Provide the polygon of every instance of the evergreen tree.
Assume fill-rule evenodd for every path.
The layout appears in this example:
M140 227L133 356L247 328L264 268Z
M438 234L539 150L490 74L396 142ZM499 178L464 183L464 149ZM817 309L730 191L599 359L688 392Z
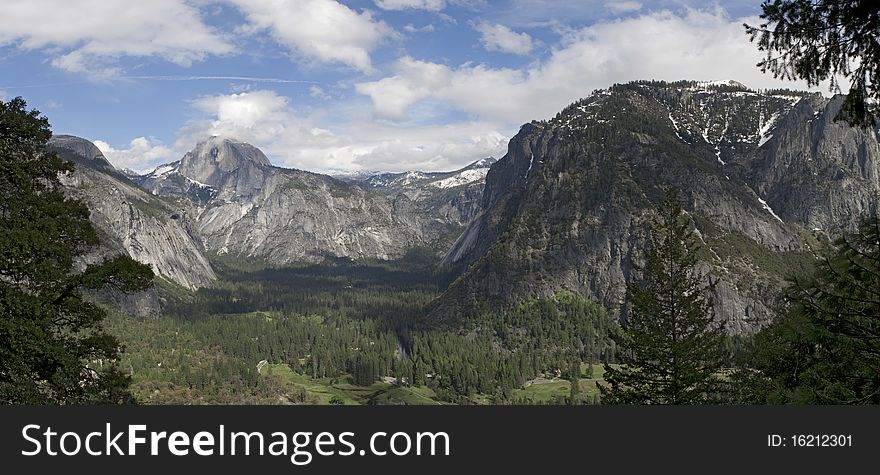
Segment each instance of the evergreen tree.
M97 235L89 220L89 211L80 201L65 197L58 175L72 172L73 165L46 151L45 146L51 135L48 121L35 110L27 111L25 101L17 97L6 104L0 100L0 402L11 404L124 403L133 401L127 388L130 380L112 365L120 352L117 340L100 329L106 312L83 298L82 289L101 289L109 285L124 291L141 290L151 285L153 275L149 267L122 256L89 266L79 273L74 271L75 260L87 247L98 244Z
M851 80L851 88L837 119L846 119L850 124L871 127L877 119L880 96L880 46L880 8L876 0L766 0L761 6L763 23L756 27L745 25L747 33L753 42L757 40L758 48L766 53L766 58L758 64L763 72L769 71L777 78L806 80L812 87L829 78L834 86L838 74Z
M685 214L675 193L670 191L659 209L659 218L651 230L652 248L647 252L643 285L629 284L628 295L631 310L623 335L617 336L619 369L606 364L605 379L609 385L601 387L603 402L614 404L695 404L713 402L722 386L718 374L724 364L724 325L715 321L710 300L706 296L709 288L695 269L697 245L694 239L691 222Z
M756 336L755 348L749 359L750 370L739 374L748 390L742 396L743 402L760 403L843 404L880 404L880 219L874 216L864 220L856 234L838 241L831 256L822 260L811 278L804 282L796 282L788 293L791 304L780 317Z
M575 405L580 403L580 389L579 385L580 367L580 362L576 360L572 362L572 365L570 371L570 393L569 398L570 404Z

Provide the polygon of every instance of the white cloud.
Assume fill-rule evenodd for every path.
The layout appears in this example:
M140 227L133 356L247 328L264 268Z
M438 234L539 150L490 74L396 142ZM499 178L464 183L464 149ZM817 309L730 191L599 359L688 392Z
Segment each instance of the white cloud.
M116 149L106 142L101 140L95 140L94 144L117 169L127 168L141 173L150 171L160 164L176 160L180 157L174 150L145 137L139 137L134 139L128 144L128 148Z
M362 83L356 84L355 88L359 93L370 96L373 100L374 112L378 117L387 119L400 121L407 117L407 109L415 103L426 98L430 97L449 84L455 73L449 67L439 64L414 60L408 56L396 61L395 67L396 75L373 82Z
M193 106L203 114L202 118L191 121L181 132L182 136L177 147L184 150L206 135L220 135L238 138L261 148L276 165L324 172L360 169L399 171L412 169L433 170L451 170L489 155L501 156L508 139L495 125L484 122L469 122L445 125L421 126L405 126L380 123L369 119L368 111L348 110L344 121L334 116L333 131L318 124L320 118L299 116L288 99L269 89L244 93L201 97L193 102Z
M446 5L446 0L375 0L375 4L380 8L386 10L395 10L416 9L432 11L441 11Z
M288 166L315 170L327 168L323 162L327 158L318 153L324 150L335 150L344 144L345 139L334 135L327 130L314 126L307 120L296 115L289 103L289 99L270 90L258 90L236 94L205 96L192 102L193 107L203 114L201 118L190 121L184 128L177 147L187 149L206 136L217 135L232 137L248 142L263 149L276 165Z
M411 170L444 171L453 170L479 159L491 156L500 157L504 154L510 135L501 132L497 124L477 121L469 121L444 125L413 127L402 127L379 123L354 126L363 129L355 138L358 145L352 149L354 153L351 162L356 169L399 171Z
M403 28L406 32L410 33L425 32L429 33L435 31L435 28L433 24L428 24L422 27L417 27L412 24L406 24Z
M449 5L454 5L472 10L485 9L488 5L487 0L374 0L375 5L384 10L394 11L411 10L423 10L431 12L438 13L445 9ZM440 15L445 21L456 22L453 18L441 13Z
M4 0L0 20L0 46L14 45L23 50L46 50L52 57L52 65L68 71L96 75L118 74L119 70L113 63L121 56L157 57L185 67L210 55L221 55L233 52L234 48L223 36L202 22L198 9L183 0L152 0L148 2L109 2L102 0Z
M533 39L527 33L518 33L503 25L484 23L480 23L475 26L475 30L481 34L481 42L487 51L497 51L521 55L527 55L533 48Z
M375 114L379 117L394 120L404 120L419 101L438 101L471 115L474 119L510 125L551 117L565 106L599 88L605 88L615 83L641 79L735 79L754 88L783 87L806 88L806 84L777 80L760 72L754 65L761 59L761 54L744 33L742 22L756 23L756 18L730 19L721 9L709 10L688 10L679 15L666 11L619 20L600 23L569 33L546 60L521 69L501 68L469 63L456 67L406 57L397 61L392 75L376 81L357 84L356 91L371 98Z
M612 1L605 4L606 8L616 13L623 13L637 11L641 9L643 5L639 1L626 0L621 1Z
M357 12L334 0L232 0L245 15L250 23L249 31L268 30L276 41L289 49L296 55L318 60L323 62L344 64L368 73L373 71L370 54L384 39L394 34L393 29L380 20L374 20L369 11Z
M316 85L312 85L309 89L310 96L324 100L328 100L331 96L324 91L324 89Z
M227 95L207 96L198 99L192 102L196 109L214 116L215 118L208 133L222 135L234 131L249 130L248 135L253 136L260 134L276 134L276 130L266 130L262 126L268 123L278 123L279 129L284 127L282 123L288 118L287 108L288 102L287 98L277 95L274 91L264 90Z

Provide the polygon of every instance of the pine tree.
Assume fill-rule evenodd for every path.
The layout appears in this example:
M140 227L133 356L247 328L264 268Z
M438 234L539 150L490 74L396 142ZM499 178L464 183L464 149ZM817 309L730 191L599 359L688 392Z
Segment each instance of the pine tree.
M7 103L0 101L0 402L16 404L116 403L133 402L128 387L130 380L113 365L119 353L118 340L102 331L101 324L106 315L102 308L82 297L83 288L96 290L111 286L123 291L141 290L151 285L153 274L149 267L125 257L116 257L99 264L94 264L77 273L74 268L75 259L88 247L98 244L97 235L89 220L89 210L80 202L65 196L58 175L72 172L73 165L46 151L45 146L51 135L47 119L34 110L27 112L25 100L16 98Z
M830 256L821 260L814 275L805 282L795 282L788 294L791 304L775 321L756 336L755 348L749 358L750 371L745 371L744 381L749 390L743 397L743 402L764 403L838 404L880 404L880 218L873 216L863 220L856 234L838 240Z
M769 71L777 78L806 80L809 85L816 86L822 81L831 80L833 86L838 75L851 80L851 88L837 119L847 120L850 124L869 127L874 125L878 115L878 102L880 98L880 47L880 8L875 0L765 0L762 5L761 24L757 27L745 25L747 34L757 43L760 50L766 52L766 58L758 64L763 72Z
M722 386L718 374L724 366L724 325L714 320L711 302L707 296L710 289L695 268L697 245L694 238L692 224L683 211L675 193L670 190L658 211L659 219L651 228L652 248L647 252L642 285L630 284L627 290L631 311L623 334L615 337L619 349L617 355L620 367L605 366L607 386L600 386L605 404L698 404L713 402Z
M580 362L576 360L572 362L570 373L570 391L569 400L570 404L575 405L580 403L580 389L579 385L580 367Z

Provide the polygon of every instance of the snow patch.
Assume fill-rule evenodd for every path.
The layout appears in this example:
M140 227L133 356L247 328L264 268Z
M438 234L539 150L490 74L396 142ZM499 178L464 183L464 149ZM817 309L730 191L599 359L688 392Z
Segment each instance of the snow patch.
M775 94L770 96L771 97L785 100L792 104L799 102L802 98L799 96L784 95L776 94Z
M485 179L488 172L489 168L478 168L476 169L469 169L450 177L432 182L430 184L438 188L451 188L476 182Z
M415 181L427 178L423 173L416 171L408 171L403 178L402 184L407 185L411 184L414 180Z
M676 136L681 140L687 144L689 143L680 135L679 129L680 130L678 125L671 113L671 111L670 110L668 116L674 128Z
M205 188L214 189L211 186L198 181L188 177L181 175L184 178L191 183L194 184L200 188Z
M758 133L759 140L758 145L759 147L763 145L773 137L773 134L769 132L775 127L779 117L779 113L775 111L775 113L768 118L768 119L762 126Z
M179 163L175 163L171 164L167 164L159 166L146 176L150 178L156 178L163 177L169 174L178 170Z
M739 82L731 79L726 80L721 80L705 81L697 82L697 86L701 87L726 86L730 86L746 88L746 86Z
M758 200L761 204L764 209L768 211L771 215L781 223L785 223L784 222L774 211L767 203L765 200L759 197Z

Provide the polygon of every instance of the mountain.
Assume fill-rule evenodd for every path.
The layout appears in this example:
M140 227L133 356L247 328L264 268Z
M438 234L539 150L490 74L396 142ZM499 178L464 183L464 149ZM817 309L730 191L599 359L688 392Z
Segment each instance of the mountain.
M114 168L94 144L82 138L66 135L55 135L48 143L48 149L58 154L60 158L75 162L75 172L60 178L68 193L84 201L90 210L90 218L101 238L101 246L91 251L81 265L100 260L107 256L123 253L142 263L149 264L157 275L189 289L209 286L217 278L212 267L201 251L201 245L191 234L191 222L175 203L147 193ZM154 313L158 310L158 300L153 290L142 294L128 296L114 295L113 298L133 310Z
M407 213L405 206L368 187L305 171L272 166L263 153L253 146L230 138L212 137L199 143L179 161L164 165L137 180L140 185L155 195L181 199L195 224L195 229L209 254L226 255L280 265L301 262L318 262L327 257L371 258L388 259L402 256L407 250L430 242L431 237L424 234L419 219Z
M569 289L624 313L625 285L639 280L638 268L646 239L644 229L667 187L677 188L705 246L700 267L715 286L715 311L734 332L750 332L770 318L773 301L787 274L812 265L814 249L829 238L854 227L860 215L876 210L879 187L877 167L880 163L877 130L860 130L832 121L843 99L784 90L754 91L734 81L668 83L640 81L600 90L566 108L551 120L526 124L509 143L508 153L489 170L479 212L447 254L445 264L464 272L437 302L431 315L443 321L457 321L484 304L498 309L528 298L549 296L558 289Z
M446 250L454 241L479 210L488 169L498 160L488 157L474 162L463 168L449 172L432 172L410 171L399 173L370 173L342 176L341 179L381 193L393 202L395 208L400 216L423 237L425 242L431 247Z
M105 243L104 252L124 252L139 261L151 264L157 274L190 290L210 285L216 278L208 257L230 254L236 259L280 265L302 262L318 262L327 257L338 257L390 259L402 256L413 247L428 246L443 252L460 233L479 202L485 174L493 160L482 160L455 172L423 174L434 179L409 181L401 176L389 176L389 187L374 183L377 173L363 176L371 181L341 180L311 172L275 167L256 146L221 136L204 139L178 161L160 166L146 176L115 169L92 143L81 138L60 135L53 138L49 148L77 164L76 173L64 180L70 191L85 200Z

